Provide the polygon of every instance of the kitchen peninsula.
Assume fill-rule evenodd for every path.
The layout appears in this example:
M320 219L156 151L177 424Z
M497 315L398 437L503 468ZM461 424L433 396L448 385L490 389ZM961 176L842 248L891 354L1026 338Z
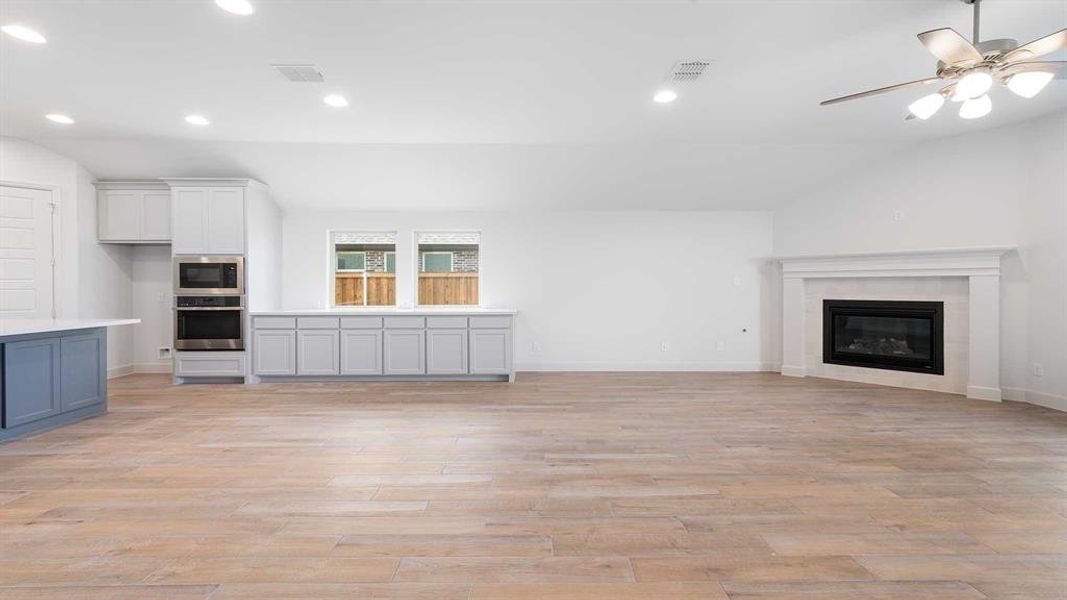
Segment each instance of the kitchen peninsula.
M107 328L141 323L139 319L0 319L0 406L2 410L0 441L5 441L107 412Z

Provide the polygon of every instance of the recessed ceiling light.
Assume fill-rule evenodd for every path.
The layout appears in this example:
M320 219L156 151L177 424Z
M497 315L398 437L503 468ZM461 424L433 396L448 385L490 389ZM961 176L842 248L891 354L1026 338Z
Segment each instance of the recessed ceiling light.
M185 121L190 124L198 126L205 126L210 124L210 121L202 115L197 115L189 115L185 117Z
M654 102L663 104L672 102L676 100L678 96L676 92L670 89L664 89L657 91L653 98Z
M45 118L53 122L66 125L73 124L75 121L70 117L66 115L57 113L46 114Z
M346 98L340 95L336 94L331 94L323 97L323 102L329 106L339 108L343 107L347 107L349 103Z
M244 16L253 14L255 12L255 8L249 0L215 0L217 5L224 10L231 13Z
M0 30L13 37L28 42L38 44L43 44L47 42L46 38L37 31L25 26L17 24L11 24L0 27Z

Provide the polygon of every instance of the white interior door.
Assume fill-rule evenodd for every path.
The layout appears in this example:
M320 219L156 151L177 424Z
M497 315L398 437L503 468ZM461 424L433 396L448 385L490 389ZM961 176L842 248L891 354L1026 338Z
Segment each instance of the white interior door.
M0 318L53 318L53 222L52 197L49 191L8 186L0 186Z

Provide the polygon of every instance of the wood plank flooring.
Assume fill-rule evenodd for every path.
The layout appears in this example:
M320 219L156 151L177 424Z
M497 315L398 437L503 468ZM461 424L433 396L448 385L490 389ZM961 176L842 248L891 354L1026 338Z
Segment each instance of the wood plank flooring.
M943 394L766 374L522 374L516 383L370 383L172 386L164 376L137 375L112 381L110 414L0 447L0 599L149 599L382 598L405 599L611 599L1030 600L1067 598L1067 414L1022 404L981 402Z

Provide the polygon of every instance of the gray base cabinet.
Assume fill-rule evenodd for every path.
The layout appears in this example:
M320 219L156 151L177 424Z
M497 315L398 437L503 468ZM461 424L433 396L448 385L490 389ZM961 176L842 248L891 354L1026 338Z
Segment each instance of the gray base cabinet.
M511 372L512 335L510 329L471 329L470 334L470 374L507 374Z
M384 330L384 375L417 375L425 373L425 331L421 329L400 329L396 330Z
M479 310L465 311L339 311L265 312L252 315L252 349L254 382L273 378L430 379L513 380L513 312Z
M340 366L339 347L339 332L335 330L298 330L297 335L297 374L302 375L338 375Z
M426 337L427 373L432 374L452 375L468 373L468 329L427 329Z
M106 411L106 329L101 328L66 332L53 332L12 337L0 344L0 354L3 358L0 368L0 414L0 440L10 439L71 422L81 418Z
M383 335L381 330L342 330L340 337L340 355L341 363L340 374L345 375L381 375L383 371L382 361L383 345Z
M258 330L254 334L253 339L254 373L262 375L296 375L296 330Z

